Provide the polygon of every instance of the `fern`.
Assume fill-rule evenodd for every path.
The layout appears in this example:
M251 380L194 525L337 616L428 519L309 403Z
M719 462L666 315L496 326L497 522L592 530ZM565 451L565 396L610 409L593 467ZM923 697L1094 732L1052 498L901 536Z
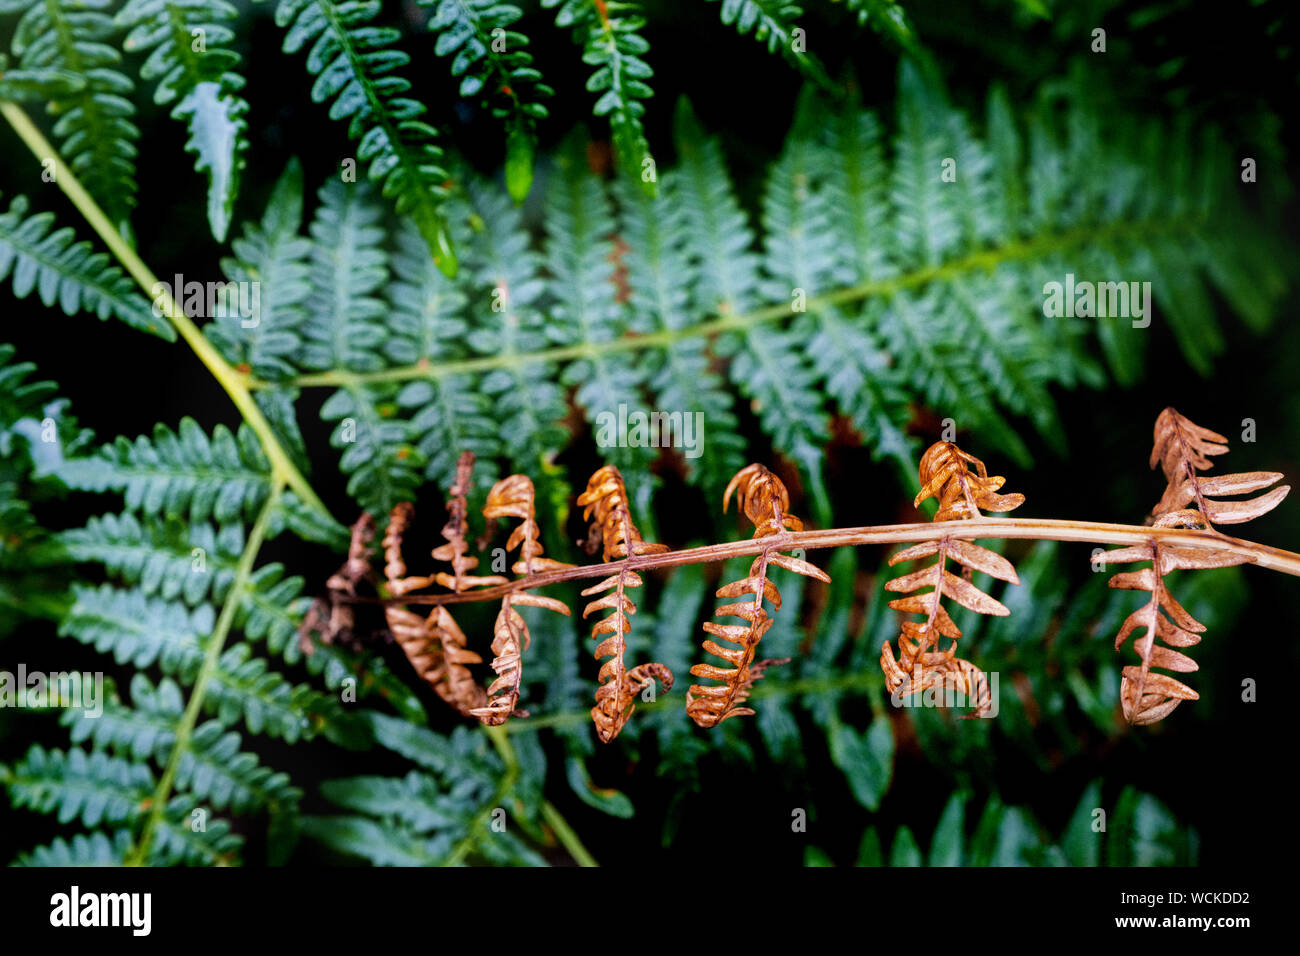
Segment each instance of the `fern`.
M350 815L303 818L304 832L340 853L361 857L379 865L420 866L455 864L471 859L487 863L541 866L546 861L503 820L506 810L498 804L503 769L496 754L484 749L484 739L461 726L448 737L376 713L369 716L375 740L421 767L402 778L358 777L329 781L321 788L329 800ZM533 820L521 821L532 830Z
M876 827L869 827L860 840L855 866L1021 866L1025 865L1120 866L1190 866L1197 862L1199 841L1196 831L1180 824L1159 800L1130 786L1122 791L1115 804L1109 828L1095 829L1096 810L1103 810L1101 784L1095 781L1086 788L1060 837L1055 839L1022 807L1005 805L996 795L987 801L972 830L967 825L968 794L958 791L945 805L930 839L928 853L923 851L909 826L898 827L887 853ZM809 865L834 865L818 847L807 848L804 861Z
M460 76L459 94L463 99L477 97L506 127L505 182L514 201L522 202L532 187L536 146L535 122L549 115L541 101L555 92L541 81L541 73L532 66L533 58L525 48L529 39L523 34L509 28L524 14L515 4L493 0L419 0L423 5L436 8L427 28L439 35L434 48L437 56L455 55L450 67L453 76Z
M644 132L643 119L645 108L643 101L653 93L647 82L654 72L642 57L649 51L649 44L638 32L646 25L635 4L618 0L542 0L543 8L557 8L556 25L561 28L572 28L575 41L583 46L583 62L596 67L587 83L587 90L600 94L592 110L596 116L609 116L614 148L618 163L625 173L639 181L643 190L652 197L657 192L657 175Z
M0 283L11 276L11 288L16 298L25 298L35 290L45 307L57 306L69 317L80 311L92 312L103 320L115 317L135 328L150 332L168 341L174 341L177 335L166 319L154 314L150 303L137 293L130 279L103 253L94 251L88 242L74 241L72 228L66 227L51 230L54 215L45 211L27 216L28 204L26 197L17 196L10 201L9 210L0 214Z
M53 129L63 158L123 235L129 235L129 219L137 190L135 159L140 131L133 121L135 107L130 98L134 84L120 69L121 56L116 47L118 30L110 13L111 0L54 0L34 4L24 0L0 0L0 14L20 13L10 47L25 75L9 83L39 94L55 92L47 108L57 118ZM75 87L59 94L57 83L70 75L77 79Z
M58 474L73 489L96 491L113 490L123 492L128 509L146 514L180 517L198 523L213 517L219 521L251 519L266 500L271 486L268 463L252 431L243 425L235 433L219 425L210 439L193 419L185 418L176 432L158 424L151 438L141 436L132 442L122 437L95 456L68 460Z
M447 175L440 150L433 142L436 131L421 118L426 110L419 101L407 96L411 83L395 73L409 64L409 55L393 47L400 34L395 28L371 25L381 6L373 0L279 0L275 14L276 23L287 31L282 50L293 54L311 44L306 66L316 80L311 91L313 102L330 102L330 118L349 121L349 137L358 141L357 160L369 163L368 176L394 204L399 213L409 216L425 239L439 268L453 276L458 266L441 213Z
M172 117L186 122L191 134L185 148L195 154L196 169L206 172L209 180L207 214L213 237L222 243L228 231L248 143L246 117L248 105L238 94L245 80L235 72L240 56L223 46L235 39L231 23L237 11L224 0L129 0L115 17L116 24L128 30L123 45L127 52L151 51L140 70L141 79L157 81L153 100L160 105L173 104Z
M804 31L793 22L804 12L797 4L779 0L721 0L720 18L724 25L733 26L742 36L752 31L755 40L765 45L769 53L779 52L804 72L809 79L828 89L833 85L820 61L807 51L807 41Z

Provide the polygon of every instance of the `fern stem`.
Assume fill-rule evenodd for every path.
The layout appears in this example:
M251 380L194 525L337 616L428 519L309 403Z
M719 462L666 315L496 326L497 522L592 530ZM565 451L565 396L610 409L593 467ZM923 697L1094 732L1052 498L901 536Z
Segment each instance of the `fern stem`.
M45 137L19 106L9 101L0 101L0 112L40 163L49 159L53 164L56 183L151 300L159 305L173 326L227 393L258 438L275 474L296 493L305 504L332 520L326 507L288 456L249 390L250 377L232 368L179 306L131 246L126 242Z
M339 387L420 379L438 379L536 363L561 362L657 347L670 348L682 340L712 336L790 318L795 314L791 303L782 302L737 315L723 314L706 321L679 328L525 352L509 352L436 364L426 362L369 372L334 370L294 377L283 382L248 379L250 388L289 387ZM874 279L806 299L806 310L812 312L868 298L888 297L936 282L946 282L980 270L991 272L1006 262L1030 260L1084 246L1171 232L1198 220L1188 217L1080 228L1027 240L1020 240L973 253L957 259L883 279Z
M1115 545L1138 545L1155 538L1166 544L1245 556L1253 565L1300 577L1300 554L1210 531L1151 527L1075 520L985 517L981 519L786 532L778 537L740 540L635 557L607 563L585 565L531 574L501 585L454 593L401 596L397 598L351 598L352 603L390 603L433 605L496 600L509 593L576 580L617 575L631 565L637 570L717 562L758 554L766 550L818 549L851 546L923 542L951 536L965 540L988 539L1050 540Z
M283 486L278 476L272 483L268 497L259 514L238 562L235 575L208 643L202 664L195 679L186 709L176 729L176 737L165 768L152 797L149 815L132 851L126 857L126 865L139 866L146 863L154 834L165 813L182 757L188 748L202 706L207 684L216 670L244 591L251 577L255 560L265 538Z
M554 806L548 801L544 801L541 808L543 817L555 833L557 837L573 859L582 867L595 867L599 865L594 858L581 842L577 834Z

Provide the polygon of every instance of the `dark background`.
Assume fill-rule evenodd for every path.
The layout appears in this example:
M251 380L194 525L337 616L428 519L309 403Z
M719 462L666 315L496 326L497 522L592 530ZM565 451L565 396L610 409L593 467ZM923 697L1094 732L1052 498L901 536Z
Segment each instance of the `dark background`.
M1297 12L1286 3L1187 3L1148 20L1145 5L1069 4L1049 22L1022 16L1012 2L911 3L907 6L955 101L980 113L988 84L1001 81L1020 102L1079 55L1109 72L1136 110L1163 117L1181 111L1220 125L1244 155L1270 156L1274 139L1286 157L1300 156L1293 118L1298 79L1291 46ZM1296 582L1285 576L1246 568L1251 597L1241 617L1203 642L1201 684L1213 677L1228 700L1244 676L1258 680L1259 705L1215 707L1212 722L1180 709L1175 721L1045 774L1014 752L998 755L998 787L1005 802L1030 804L1050 831L1060 832L1088 779L1104 776L1108 801L1127 782L1158 795L1202 834L1202 864L1253 864L1275 855L1292 834L1271 832L1266 820L1286 815L1294 726L1289 685L1297 663ZM1230 343L1210 380L1194 376L1161 322L1153 323L1146 378L1135 389L1055 393L1071 453L1061 458L1024 430L1038 467L1011 486L1031 493L1030 515L1139 522L1163 486L1145 467L1154 417L1167 404L1233 440L1225 471L1264 469L1300 476L1300 403L1295 385L1300 313L1291 297L1267 336L1255 337L1221 304L1218 317ZM230 400L182 343L172 345L84 315L70 318L0 295L3 337L59 384L78 418L101 439L140 434L189 414L206 427L239 422ZM799 83L793 68L719 22L717 3L646 3L655 92L648 114L649 141L660 166L672 166L671 109L678 96L689 96L705 128L721 135L743 195L751 199L786 132ZM868 816L852 799L833 765L810 758L808 779L782 779L761 757L751 770L706 761L672 849L660 849L660 827L673 787L644 766L622 779L624 757L612 747L590 763L597 780L606 769L635 800L638 817L623 822L592 811L558 786L550 794L598 859L678 861L722 837L711 813L728 807L728 831L812 799L821 829L844 837L817 841L840 862L850 861ZM343 128L310 102L302 56L284 57L266 4L242 28L253 146L236 220L256 218L276 176L292 155L304 161L309 195L351 150ZM139 206L133 219L142 256L159 277L216 273L221 254L207 231L201 182L182 150L184 129L138 95L144 147L138 160ZM839 5L810 2L800 24L833 76L852 64L867 104L891 121L898 52L870 30L856 29ZM411 76L445 137L486 173L499 163L503 137L492 118L455 101L455 85L426 35L410 30ZM549 11L531 10L522 25L546 81L557 90L541 132L544 150L579 123L604 136L583 86L588 70ZM896 480L861 449L838 448L831 469L838 526L906 520ZM924 841L952 787L919 753L901 751L879 823L884 836L903 821ZM300 768L314 778L404 768L380 755L349 755L322 742L291 747L263 740L268 762L298 778ZM338 517L354 513L316 408L323 395L307 395L298 407L317 490ZM8 128L0 129L4 192L22 192L88 236L63 196L39 182L39 168ZM34 624L4 643L0 661L40 661L45 668L103 666L103 658ZM1260 161L1259 202L1295 231L1294 160ZM61 745L66 733L47 720L0 714L0 759L11 759L32 740ZM283 535L263 551L310 581L324 581L338 557ZM1300 502L1290 501L1240 532L1254 540L1300 550ZM0 860L49 837L53 821L0 808ZM802 839L745 841L732 834L735 861L799 862ZM105 507L105 499L77 495L44 517L52 527L74 526ZM901 501L897 516L868 502L867 487ZM578 472L595 450L586 438L565 455ZM1108 54L1088 53L1092 26L1108 30ZM688 530L661 519L661 539L679 545ZM1241 443L1239 421L1248 416L1257 422L1257 443ZM429 710L435 730L453 725L435 700ZM997 453L975 441L974 452L991 461Z

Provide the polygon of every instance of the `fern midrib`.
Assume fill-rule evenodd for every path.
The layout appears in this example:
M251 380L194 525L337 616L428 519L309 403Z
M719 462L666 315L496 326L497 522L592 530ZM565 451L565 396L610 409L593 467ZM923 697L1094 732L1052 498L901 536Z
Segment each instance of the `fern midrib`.
M577 344L527 352L514 351L434 365L410 365L364 373L336 370L299 376L280 383L249 379L250 388L291 387L360 386L369 383L443 377L539 363L562 362L604 354L658 347L669 349L681 340L706 337L790 318L794 313L790 304L781 303L737 315L720 315L708 321L675 329L627 336L606 342ZM1018 240L940 264L881 279L873 279L806 300L808 312L862 299L890 298L901 292L935 283L950 281L973 271L992 271L1004 263L1039 258L1087 245L1177 232L1204 222L1202 214L1189 214L1181 217L1145 220L1137 224L1121 223L1098 227L1087 226L1029 240Z
M283 486L283 480L276 475L267 499L251 531L238 565L235 579L232 583L209 641L201 668L196 676L186 709L176 729L176 738L162 776L155 790L150 814L126 861L130 865L142 865L147 861L155 830L163 821L164 812L171 795L181 758L188 748L202 707L207 685L219 669L219 661L238 608L241 596L248 584L257 555L266 536Z

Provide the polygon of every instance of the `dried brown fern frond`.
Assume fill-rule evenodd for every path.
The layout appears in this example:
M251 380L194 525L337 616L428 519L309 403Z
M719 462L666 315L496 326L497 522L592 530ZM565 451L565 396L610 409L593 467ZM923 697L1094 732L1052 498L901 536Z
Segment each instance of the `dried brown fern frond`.
M1026 500L1022 494L1001 495L995 494L1006 481L1002 476L988 476L983 462L962 450L952 442L936 442L924 454L919 465L919 474L922 488L914 500L914 508L930 497L937 497L940 507L933 520L937 521L958 520L981 517L981 510L995 512L1008 512L1020 506ZM970 474L969 465L976 466L976 474Z
M1288 494L1290 486L1282 486L1251 499L1227 501L1217 500L1210 496L1246 494L1265 489L1282 479L1282 473L1266 472L1251 472L1211 477L1198 477L1196 472L1214 466L1209 456L1225 454L1228 450L1227 438L1195 424L1168 406L1160 413L1155 424L1153 449L1150 458L1150 467L1161 466L1168 483L1165 492L1151 514L1156 517L1181 509L1193 502L1206 525L1242 523L1263 515L1278 505Z
M481 663L481 656L467 648L467 638L450 613L442 606L434 606L426 618L401 605L386 602L384 610L391 633L417 674L428 683L439 697L467 717L485 704L486 696L468 669L470 665ZM402 553L403 539L415 512L411 503L401 503L392 510L383 541L386 585L392 595L402 595L433 583L432 577L409 577Z
M963 694L975 709L967 717L983 716L991 708L991 695L985 675L978 667L956 656L956 647L962 633L941 602L945 596L978 613L1006 617L1009 609L971 583L968 575L975 570L1017 585L1020 578L1009 561L994 552L953 535L907 547L890 558L890 566L932 556L936 559L927 567L888 581L886 590L905 593L928 587L932 589L890 601L891 609L925 615L924 621L902 621L897 660L889 641L882 644L881 665L891 695L902 698L940 685ZM1023 494L996 495L1006 479L988 476L983 463L947 441L933 444L921 458L919 469L922 488L913 505L937 495L940 505L935 521L968 520L983 517L979 509L1009 512L1024 502ZM966 569L961 577L945 568L949 559ZM941 636L953 641L945 650L938 647Z
M468 574L478 566L478 558L468 554L468 505L467 498L471 485L475 455L465 450L458 459L456 478L449 491L447 507L449 518L441 532L447 542L432 550L432 558L447 562L452 566L452 573L439 572L433 576L436 583L455 592L461 592L470 588L488 586L505 583L506 578L499 576L472 576Z
M521 575L572 567L572 565L542 557L544 551L535 515L535 491L533 483L527 476L515 474L498 481L490 491L482 513L490 522L509 516L519 519L521 523L511 532L506 545L507 552L519 548L519 559L512 567L513 572Z
M571 610L563 603L554 599L522 591L504 595L494 629L492 669L497 676L486 692L486 701L470 713L488 725L500 725L510 718L527 716L527 712L516 708L522 682L522 654L529 647L530 637L526 622L515 608L519 606L541 607L568 616ZM543 548L535 515L535 489L528 476L512 475L497 482L490 491L482 514L491 522L508 516L521 520L507 540L506 551L518 549L520 559L511 568L516 574L524 576L543 571L569 568L573 565L543 557Z
M674 679L670 670L658 662L649 662L627 670L624 659L631 617L637 609L626 592L643 585L642 578L626 565L619 572L582 591L583 597L609 592L588 604L583 613L584 619L599 611L610 610L610 614L593 624L592 637L599 641L594 653L596 658L604 660L599 672L595 706L590 712L601 742L609 742L617 736L634 711L636 697L657 678L666 692L672 689ZM605 563L664 552L667 546L644 541L631 516L625 484L619 469L607 464L592 475L577 504L584 507L583 518L590 521L590 538L601 543Z
M1106 552L1097 557L1098 563L1113 564L1150 561L1150 568L1114 574L1109 582L1110 588L1150 591L1151 599L1128 616L1116 637L1116 651L1139 628L1142 632L1133 645L1141 664L1123 667L1120 698L1124 715L1129 724L1146 725L1161 721L1183 701L1200 698L1191 687L1157 670L1188 674L1199 669L1195 661L1177 649L1196 646L1205 630L1168 591L1164 578L1171 570L1223 568L1250 562L1243 554L1163 544L1154 536L1143 543ZM1197 477L1196 471L1213 466L1208 456L1227 452L1226 438L1187 419L1168 407L1157 417L1150 466L1161 465L1169 485L1153 513L1154 528L1193 528L1214 523L1241 523L1270 511L1288 494L1289 485L1245 501L1216 501L1210 495L1247 493L1271 486L1283 476L1279 473L1255 472L1207 478ZM1182 507L1194 501L1196 509Z
M375 578L371 563L370 548L376 529L373 517L364 512L351 527L348 553L344 564L326 580L327 597L316 597L310 606L298 631L299 646L305 655L312 655L314 648L310 635L317 632L325 645L356 645L354 606L345 598L356 598L357 586L363 582L373 582Z
M779 552L776 541L772 547L764 549L752 563L748 577L718 588L716 597L737 598L752 595L752 600L725 605L717 609L716 616L740 618L748 623L741 625L705 622L705 632L737 646L731 649L706 638L702 648L730 665L722 668L708 663L693 665L691 675L719 683L692 685L687 692L686 711L699 727L712 727L729 718L754 714L753 709L741 705L747 700L753 684L774 661L754 662L756 647L774 622L762 605L765 599L778 611L782 602L780 592L767 575L770 564L825 582L831 580L824 571L805 561ZM777 538L802 530L802 521L788 513L789 494L781 480L761 464L751 464L736 474L724 491L723 507L725 513L734 490L740 508L755 527L753 538Z

